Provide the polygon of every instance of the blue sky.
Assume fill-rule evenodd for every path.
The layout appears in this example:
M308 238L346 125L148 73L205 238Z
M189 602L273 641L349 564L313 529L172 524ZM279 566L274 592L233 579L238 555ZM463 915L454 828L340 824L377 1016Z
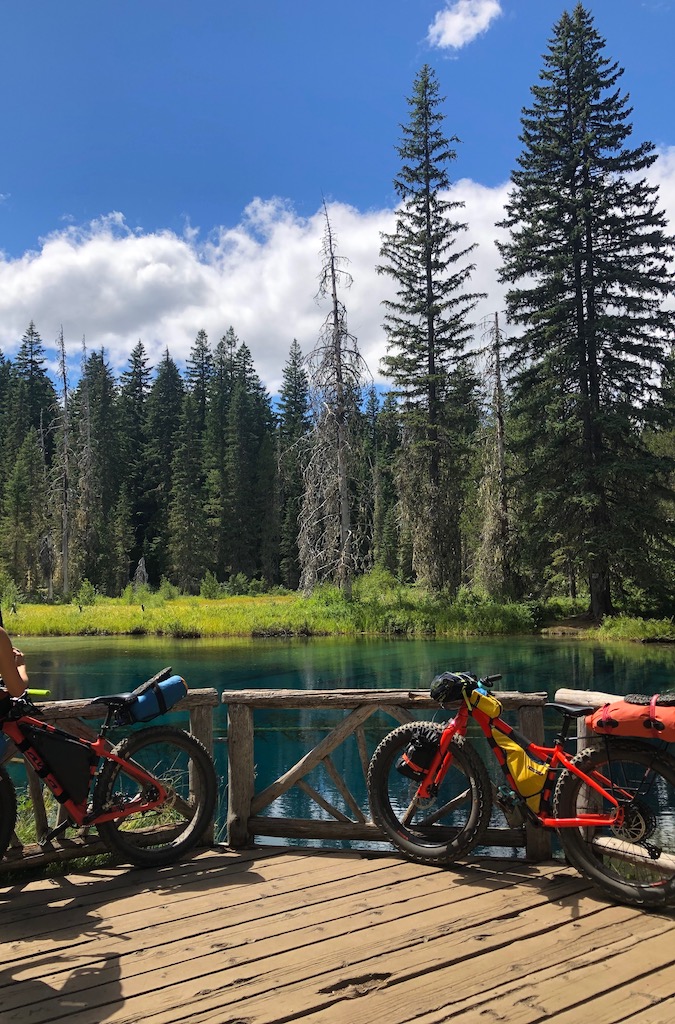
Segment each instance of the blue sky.
M204 327L214 342L230 325L248 343L266 384L274 390L293 337L309 350L325 313L314 301L319 265L322 196L326 196L341 252L351 260L355 286L345 300L353 329L376 377L384 343L380 325L387 281L375 275L380 231L390 229L396 200L391 182L399 166L395 149L415 74L426 61L435 68L445 97L446 130L461 140L451 172L477 249L475 286L490 293L481 316L500 307L494 225L517 154L520 112L537 80L555 21L574 4L551 0L348 0L335 5L315 0L164 0L3 0L0 4L0 82L4 101L0 132L0 349L11 356L30 318L50 346L62 323L70 351L104 346L114 367L120 367L140 337L154 362L164 348L183 360L198 330ZM651 139L662 153L656 174L665 207L675 215L675 126L671 110L675 88L675 0L597 0L587 3L610 56L626 69L621 86L632 95L635 140Z

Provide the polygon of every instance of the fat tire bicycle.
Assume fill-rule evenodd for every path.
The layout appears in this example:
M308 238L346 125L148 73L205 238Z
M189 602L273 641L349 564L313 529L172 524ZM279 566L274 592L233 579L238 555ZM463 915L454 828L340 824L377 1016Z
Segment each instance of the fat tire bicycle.
M59 804L61 820L37 840L44 847L68 828L95 829L108 850L122 860L140 866L162 866L176 862L197 845L212 820L217 799L218 787L213 760L203 744L188 732L171 725L147 726L131 733L113 747L106 737L112 728L133 724L132 708L138 695L172 676L168 667L131 693L98 696L93 702L106 706L105 721L93 741L65 731L45 722L29 695L5 700L6 710L0 721L0 731L11 739L28 764L32 766ZM0 860L7 849L16 826L17 800L14 786L5 768L0 765Z
M488 686L502 677L496 674L480 680L469 673L445 673L433 680L431 695L443 706L460 701L458 712L448 723L418 722L398 726L379 743L370 762L367 781L372 818L393 845L412 861L433 865L451 865L481 843L496 803L512 826L527 822L537 827L556 830L566 859L577 871L617 901L656 909L675 902L675 759L663 746L647 741L600 737L600 745L569 756L563 749L572 721L589 714L589 708L557 703L546 703L563 717L561 727L552 747L530 742L501 718L501 705ZM498 787L491 782L484 762L466 735L470 718L477 723L501 766L505 784ZM515 764L495 738L507 735L527 759L524 771L531 771L529 782L514 778Z

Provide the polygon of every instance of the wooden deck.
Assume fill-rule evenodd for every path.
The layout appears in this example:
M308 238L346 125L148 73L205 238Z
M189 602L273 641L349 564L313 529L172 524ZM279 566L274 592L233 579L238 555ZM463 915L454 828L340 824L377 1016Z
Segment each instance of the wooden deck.
M675 1017L675 914L646 913L608 903L569 869L555 863L533 866L516 861L477 861L459 871L420 867L393 856L268 847L247 851L209 851L184 864L164 870L108 868L0 887L2 935L0 978L0 1024L48 1024L66 1019L70 1024L171 1024L264 1024L300 1020L308 1024L439 1024L451 1020L460 1024L534 1024L543 1020L567 1024L671 1024Z

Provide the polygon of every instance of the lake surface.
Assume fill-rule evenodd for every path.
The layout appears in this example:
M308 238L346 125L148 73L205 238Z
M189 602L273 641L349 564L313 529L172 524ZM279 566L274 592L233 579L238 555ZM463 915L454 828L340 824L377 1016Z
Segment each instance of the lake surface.
M621 694L675 691L675 645L597 644L569 639L536 637L452 640L420 640L338 639L229 641L98 637L94 638L16 638L26 656L32 687L50 689L52 699L69 699L130 690L168 664L193 688L214 687L219 691L240 689L427 688L435 675L444 670L469 670L481 675L503 673L496 689L547 692L550 698L560 686ZM343 713L269 710L256 713L255 757L258 789L270 784L314 745ZM357 800L366 801L365 789L356 753L346 744L336 752L337 764ZM218 774L227 781L226 746L227 709L222 706L215 712L216 759ZM275 812L292 815L307 813L306 798L293 789L275 805ZM367 737L371 750L393 723L388 717L376 715L368 722ZM224 804L219 815L224 820Z
M209 686L224 689L273 688L329 689L334 688L426 688L435 674L444 670L469 670L480 676L502 672L499 688L531 692L544 690L551 696L561 686L619 693L675 690L675 645L631 644L601 645L583 641L539 637L451 640L420 640L338 639L229 641L98 637L94 638L28 638L15 640L26 654L32 686L51 689L52 699L66 699L129 690L169 663L194 688Z

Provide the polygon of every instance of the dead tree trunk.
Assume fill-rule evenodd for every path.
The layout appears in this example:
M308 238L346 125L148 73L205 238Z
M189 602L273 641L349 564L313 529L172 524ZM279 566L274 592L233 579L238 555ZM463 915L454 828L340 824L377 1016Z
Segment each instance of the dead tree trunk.
M331 308L314 349L307 358L309 387L313 424L304 471L304 492L299 521L299 550L302 569L301 584L306 593L324 579L333 582L350 598L355 565L352 513L350 503L352 421L358 412L366 367L358 351L356 340L347 330L345 307L338 298L339 283L351 284L351 277L343 268L346 259L337 255L335 239L324 202L326 226L323 242L319 298L330 297Z

